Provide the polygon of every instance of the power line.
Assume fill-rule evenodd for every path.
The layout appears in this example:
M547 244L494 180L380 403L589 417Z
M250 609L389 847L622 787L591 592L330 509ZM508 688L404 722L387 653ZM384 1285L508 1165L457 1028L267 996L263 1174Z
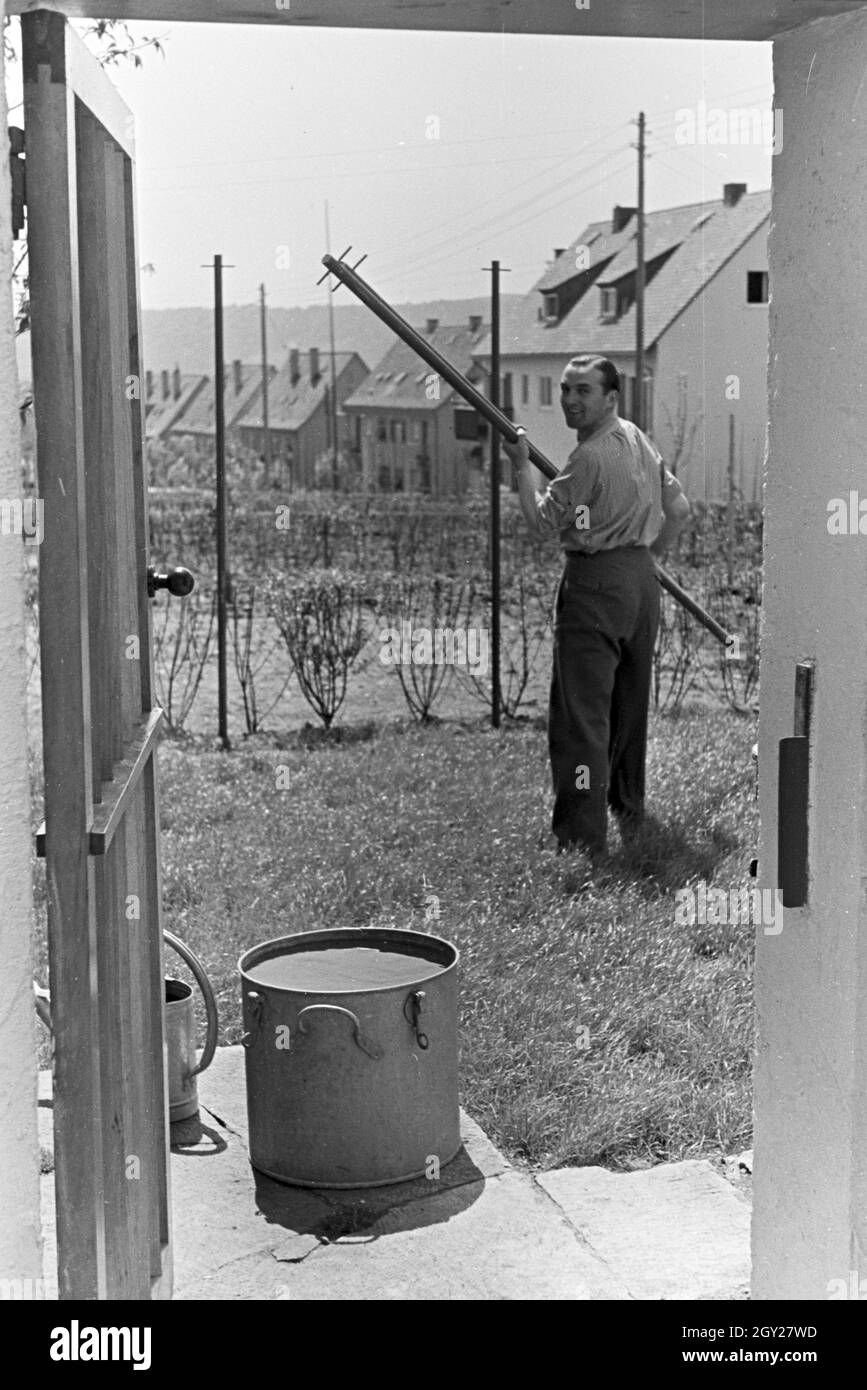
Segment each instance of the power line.
M415 149L448 148L461 145L506 142L511 146L516 139L538 140L561 134L574 136L574 125L545 132L519 132L483 137L469 137L462 139L444 141L427 139L419 142L349 148L343 150L321 151L255 159L249 159L243 156L236 160L199 160L170 164L160 161L159 168L165 169L244 165L292 162L297 159L317 159L337 157L355 157L360 154L405 152ZM596 140L589 142L591 146L614 131L615 127L610 127Z
M595 140L587 142L579 150L562 157L558 156L554 162L548 169L538 171L511 185L510 191L515 192L540 178L546 177L557 168L582 156L604 140L621 134L627 123L615 127L611 127ZM482 208L502 200L502 192L498 192L479 202L475 202L467 212L455 212L450 217L428 229L427 233L422 233L423 237L445 228L453 230L455 220L473 216ZM383 249L381 255L390 255L393 248L390 246ZM398 249L404 243L393 243L394 249ZM616 151L609 151L601 157L616 154Z
M425 169L418 164L407 166L339 172L332 171L298 176L279 176L274 178L257 180L222 180L218 186L211 182L196 184L186 184L167 186L148 186L145 180L140 181L149 196L156 194L211 191L218 192L228 188L262 187L278 185L291 185L302 182L318 182L356 178L386 177L416 174L428 177L433 173L447 174L464 169L514 164L514 156L499 160L484 159L458 164L439 164ZM546 159L550 157L540 155L527 158Z
M485 219L480 226L467 228L456 237L447 238L422 251L421 255L388 264L378 270L379 274L393 276L421 265L437 263L444 256L435 254L440 247L449 247L444 255L449 255L470 237L470 245L476 245L476 238L510 231L552 211L569 201L577 194L588 191L623 170L616 168L607 169L602 178L588 185L574 184L575 172L571 173L550 188L523 200L494 219ZM543 208L538 207L539 200L546 198L567 184L571 185L565 197ZM509 217L529 206L535 206L535 210L527 217L515 223L502 224L502 217ZM612 158L611 154L606 153L581 172L587 172L601 162ZM624 150L615 159L624 157Z
M455 139L444 142L423 141L393 145L376 145L325 151L321 150L282 156L255 158L241 156L236 160L202 160L179 162L170 164L160 161L159 169L176 169L206 167L229 167L235 164L245 166L274 163L286 163L301 159L317 159L343 157L356 157L360 154L389 153L406 150L429 148L436 144L439 148L506 141L511 147L515 140L539 140L562 134L574 134L574 125L542 131L509 133L483 137L477 136ZM765 83L727 92L724 98L701 98L710 104L711 100L731 102L734 97L756 93L773 98L773 88L768 92ZM647 114L647 119L674 122L671 106ZM589 148L621 127L610 127L583 148Z

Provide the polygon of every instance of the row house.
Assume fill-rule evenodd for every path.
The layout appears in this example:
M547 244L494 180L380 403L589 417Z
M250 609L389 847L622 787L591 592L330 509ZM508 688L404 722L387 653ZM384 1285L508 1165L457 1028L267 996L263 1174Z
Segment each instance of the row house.
M270 380L268 391L268 430L274 478L291 489L314 487L318 480L315 466L333 456L335 426L339 454L352 460L355 441L350 420L343 411L344 402L366 378L369 370L362 358L353 351L336 352L332 363L331 355L312 347L304 361L297 348L291 348L285 365ZM262 394L260 390L237 421L237 433L242 443L262 454L265 450L265 429ZM336 412L332 404L332 388L337 402Z
M765 445L769 282L767 252L770 192L748 193L745 184L725 184L722 199L645 214L645 263L643 425L692 497L724 498L731 487L749 501L759 498ZM560 466L575 444L559 409L559 378L567 359L590 352L610 357L622 375L619 414L634 419L636 404L636 323L637 217L635 208L616 207L610 221L589 223L568 247L559 249L529 294L504 310L501 332L501 366L514 383L514 411L535 444ZM490 341L481 345L476 359L483 367L489 364Z
M160 439L165 437L204 388L209 380L205 374L183 374L177 365L171 373L163 368L158 375L149 369L146 373L145 409L145 430L147 439Z
M235 433L239 421L260 394L262 387L262 363L249 364L235 358L225 372L223 401L225 429L228 434ZM171 438L183 437L193 440L199 447L211 446L215 438L216 426L216 394L213 377L206 378L201 388L166 432ZM273 378L276 368L268 367L269 375Z
M343 406L352 421L363 486L368 490L422 492L438 497L480 491L484 486L487 423L470 407L401 340L397 341ZM489 335L481 316L473 315L464 326L440 326L438 319L428 319L422 332L426 341L485 393L487 374L475 358Z

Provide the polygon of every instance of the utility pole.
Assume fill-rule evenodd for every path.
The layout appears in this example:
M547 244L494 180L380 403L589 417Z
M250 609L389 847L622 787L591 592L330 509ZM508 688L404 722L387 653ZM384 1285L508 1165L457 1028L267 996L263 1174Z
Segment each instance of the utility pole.
M735 458L735 414L729 413L729 444L727 478L727 507L726 511L727 531L726 561L727 565L727 581L730 589L733 581L734 527L734 499L735 487L734 480Z
M221 746L224 751L230 751L227 712L227 612L228 585L227 562L227 528L224 395L225 389L225 373L223 331L222 256L215 253L213 264L214 280L215 397L216 503L217 585L218 666L218 729Z
M269 377L267 350L266 295L264 282L260 287L260 319L261 341L262 383L262 408L265 472L264 479L266 487L271 483L272 463L271 445L269 423L269 401L268 397Z
M335 493L339 486L339 447L337 427L337 404L335 338L333 307L333 290L329 280L328 291L331 377L330 410L333 457L333 486ZM329 201L325 200L325 235L327 252L330 256Z
M633 413L634 423L643 429L645 422L644 398L644 320L645 274L645 236L644 219L645 196L644 175L645 153L645 113L641 111L638 120L638 201L637 215L638 219L636 243L637 258L636 271L636 334L635 363L635 400Z
M501 705L500 660L501 638L500 616L501 602L501 543L500 502L500 432L493 423L491 427L490 478L490 556L491 578L491 720L493 728L500 728ZM491 364L489 398L494 407L500 407L500 262L494 258L489 268L491 275Z

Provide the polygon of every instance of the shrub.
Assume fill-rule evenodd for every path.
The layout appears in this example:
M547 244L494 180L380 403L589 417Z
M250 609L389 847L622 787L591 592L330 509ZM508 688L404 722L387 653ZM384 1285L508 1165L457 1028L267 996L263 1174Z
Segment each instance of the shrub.
M156 690L169 727L175 732L182 731L195 703L209 658L216 621L216 590L209 586L198 586L188 597L178 600L165 595L165 602L154 601L153 635Z
M475 586L473 581L446 575L411 573L391 575L380 587L373 604L385 625L399 633L402 646L404 632L408 630L411 642L417 645L420 633L427 633L433 643L437 631L445 633L466 632L472 626L475 606ZM416 661L414 644L408 662L401 659L391 662L410 712L419 723L430 723L434 718L433 709L448 683L454 666L443 659Z
M286 646L303 695L327 730L345 700L349 674L367 641L365 626L365 587L356 577L334 570L323 570L298 578L271 573L267 590L267 605Z
M259 732L263 723L279 702L291 678L291 669L287 674L275 697L265 711L259 711L258 678L273 657L278 639L269 621L262 595L263 585L251 581L242 585L233 585L227 603L228 628L231 639L235 670L240 687L247 735Z
M501 624L500 679L501 713L511 719L517 718L526 698L529 685L551 635L552 624L553 586L531 572L526 574L521 570L503 585L501 592ZM456 675L469 693L490 707L492 702L492 672L480 676L468 669L456 668ZM487 594L479 594L479 598L489 606L491 597Z

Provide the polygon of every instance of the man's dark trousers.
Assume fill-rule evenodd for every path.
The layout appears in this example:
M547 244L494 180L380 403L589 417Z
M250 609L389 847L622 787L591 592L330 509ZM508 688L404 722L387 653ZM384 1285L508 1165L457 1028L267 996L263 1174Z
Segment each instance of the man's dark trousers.
M608 804L625 822L642 817L644 804L646 739L653 652L659 618L659 587L651 554L645 547L628 547L589 554L568 554L556 601L554 656L549 711L549 747L555 798L552 828L561 845L578 844L593 852L605 849Z

